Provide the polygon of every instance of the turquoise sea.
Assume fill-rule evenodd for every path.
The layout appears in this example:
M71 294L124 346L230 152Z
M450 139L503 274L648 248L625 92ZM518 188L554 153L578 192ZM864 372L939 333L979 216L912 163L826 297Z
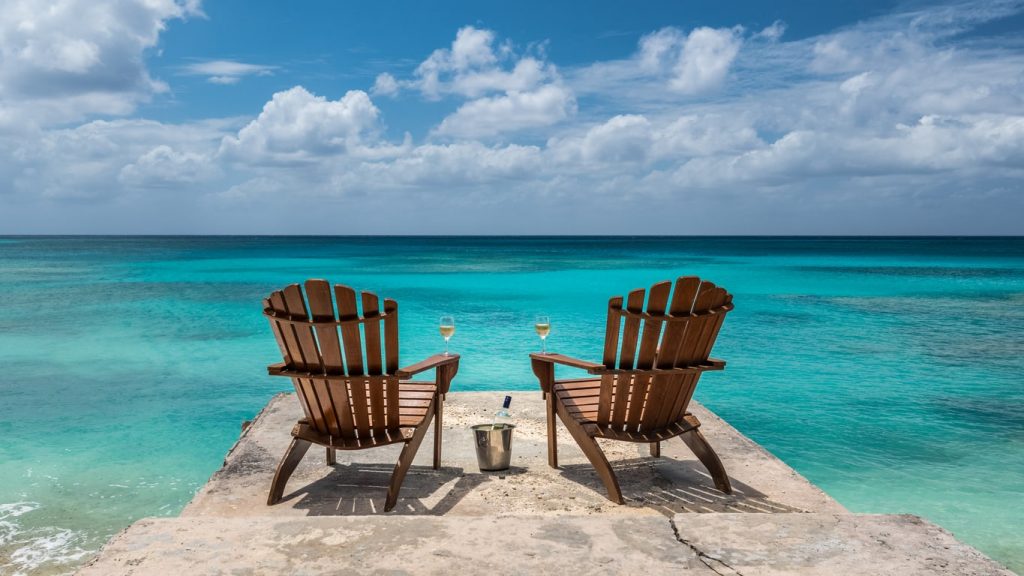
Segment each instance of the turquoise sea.
M697 398L855 512L912 512L934 521L1018 571L1024 571L1024 238L537 238L153 237L6 237L0 243L0 574L67 572L89 557L109 536L142 516L175 515L216 468L239 433L239 427L289 382L265 376L265 364L278 361L278 350L261 313L260 299L274 288L315 276L373 291L401 302L402 357L410 360L442 349L435 322L444 311L454 314L458 328L451 347L464 356L455 390L536 389L526 355L539 346L530 324L535 313L546 312L553 321L549 349L598 359L607 297L683 274L702 275L734 292L736 308L724 327L714 354L730 362L726 372L703 379Z

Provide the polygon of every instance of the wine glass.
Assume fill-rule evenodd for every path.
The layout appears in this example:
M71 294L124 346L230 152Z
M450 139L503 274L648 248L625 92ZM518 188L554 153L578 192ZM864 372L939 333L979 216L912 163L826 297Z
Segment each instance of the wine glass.
M449 340L455 332L455 322L453 316L449 315L444 315L440 317L439 324L439 331L445 341L445 350L444 355L449 356L449 350L448 346Z
M546 339L550 333L550 321L548 315L539 315L535 317L534 327L537 334L541 339L542 343L542 353L546 354Z

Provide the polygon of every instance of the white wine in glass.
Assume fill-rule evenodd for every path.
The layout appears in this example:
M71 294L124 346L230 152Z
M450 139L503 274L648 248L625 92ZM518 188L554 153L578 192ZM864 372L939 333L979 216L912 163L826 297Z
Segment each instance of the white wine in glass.
M542 353L546 353L546 339L550 333L550 321L547 315L540 315L536 317L534 325L536 333L542 339Z
M453 316L445 315L440 317L439 326L439 331L445 341L445 356L449 356L449 349L448 345L450 338L455 334L455 324Z

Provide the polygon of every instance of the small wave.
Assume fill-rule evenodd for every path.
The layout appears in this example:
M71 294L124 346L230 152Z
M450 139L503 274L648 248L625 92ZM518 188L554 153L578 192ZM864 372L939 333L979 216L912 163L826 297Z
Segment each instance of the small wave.
M93 552L84 547L84 535L69 529L56 527L39 527L27 528L19 524L15 519L40 508L38 503L30 502L0 503L0 573L21 576L29 574L42 568L60 569L64 567L71 568Z
M91 553L80 546L82 535L67 529L41 529L31 531L35 533L45 531L49 533L32 537L11 553L9 566L15 570L14 575L19 576L46 566L54 567L78 562Z
M9 517L17 517L39 508L40 504L33 502L16 502L12 503L8 503L0 504L0 520L3 520Z
M19 531L17 524L7 519L11 518L15 518L38 508L39 504L32 502L16 502L10 503L0 504L0 549L5 548L9 543L13 542Z

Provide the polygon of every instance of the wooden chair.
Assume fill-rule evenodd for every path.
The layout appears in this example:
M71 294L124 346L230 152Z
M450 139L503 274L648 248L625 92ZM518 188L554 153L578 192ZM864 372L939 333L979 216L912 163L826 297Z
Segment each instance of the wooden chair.
M725 361L708 358L726 314L733 309L732 296L723 289L696 277L678 277L673 291L669 281L657 283L647 291L640 289L630 292L624 302L621 296L609 300L603 362L593 363L557 354L531 354L532 370L538 378L547 403L547 426L549 465L557 468L556 414L598 472L612 502L624 503L617 479L595 438L650 444L651 456L660 456L660 443L679 435L707 469L719 490L731 494L729 479L720 460L699 430L700 422L687 409L700 375L705 371L724 369ZM584 379L556 380L553 373L556 363L583 369L594 377Z
M399 369L398 305L394 300L384 299L382 313L378 297L370 292L361 292L362 315L358 313L355 293L350 287L335 285L333 291L337 313L328 281L314 279L305 282L305 298L299 285L294 284L273 293L263 301L264 310L282 352L284 362L268 366L270 375L290 377L305 415L292 430L292 440L276 471L270 490L268 505L273 505L281 499L287 481L312 443L326 447L327 464L334 465L336 450L358 450L404 442L399 459L391 478L384 509L389 512L395 506L402 483L433 418L435 426L433 468L440 467L443 400L458 369L459 355L436 355L411 366ZM412 375L436 368L435 382L408 382Z

